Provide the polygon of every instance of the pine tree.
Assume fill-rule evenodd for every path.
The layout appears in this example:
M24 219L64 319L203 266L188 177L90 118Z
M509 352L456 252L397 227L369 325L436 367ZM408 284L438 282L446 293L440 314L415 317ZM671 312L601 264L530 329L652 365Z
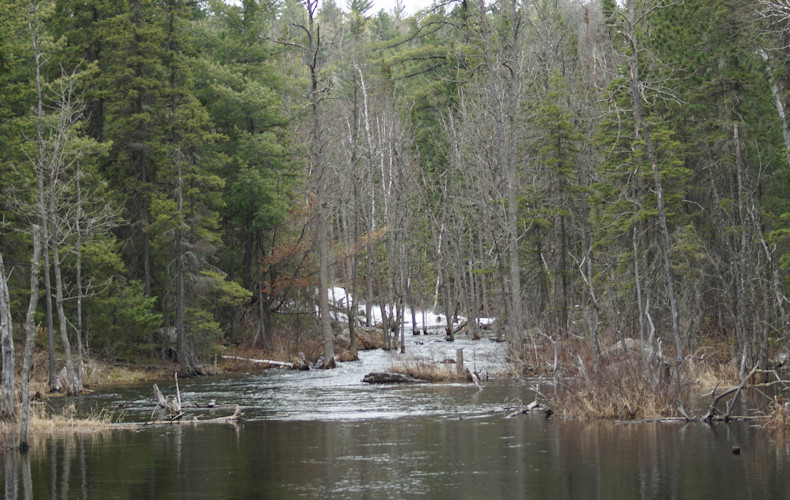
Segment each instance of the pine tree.
M220 257L224 268L247 289L254 293L258 304L259 328L255 336L261 335L266 346L271 342L271 309L276 306L261 284L264 279L272 281L277 278L260 276L259 262L267 256L278 243L278 231L284 222L297 173L291 160L282 95L285 90L275 65L282 60L275 57L272 45L263 38L265 26L272 16L259 1L248 0L237 6L230 6L222 2L213 2L202 48L213 57L199 59L201 69L196 76L200 82L198 95L209 113L213 124L226 139L217 144L217 149L230 159L223 166L221 174L225 181L224 208L222 212L223 247L229 251L221 252Z

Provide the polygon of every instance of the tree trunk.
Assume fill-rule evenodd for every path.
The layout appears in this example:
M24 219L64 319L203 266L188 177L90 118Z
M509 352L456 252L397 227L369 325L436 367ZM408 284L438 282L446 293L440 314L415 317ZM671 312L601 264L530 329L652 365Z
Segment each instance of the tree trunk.
M181 159L177 152L176 162L177 168L177 187L176 191L179 227L175 230L175 239L174 243L175 251L176 295L176 319L177 353L182 375L189 376L200 373L196 362L192 343L188 342L185 324L186 291L185 284L185 245L182 224L184 219L183 196L183 181Z
M319 303L320 329L324 347L324 368L328 369L335 368L333 339L328 297L329 277L328 207L325 197L325 173L326 165L324 148L322 142L322 126L320 116L320 107L321 99L319 87L319 52L322 48L320 32L320 28L316 23L318 0L306 0L306 8L308 16L308 27L302 26L307 34L308 44L304 48L311 79L310 102L312 118L311 129L310 157L312 178L316 191L316 204L317 220L316 229L319 248Z
M319 305L320 323L324 346L324 368L329 369L335 368L333 336L331 328L331 322L328 297L329 287L329 253L327 211L324 200L323 179L319 179L318 195L317 196L319 252Z
M38 303L38 298L41 248L40 233L39 227L34 225L32 229L33 243L33 253L31 261L30 294L29 305L26 317L25 328L25 335L26 339L21 374L21 409L22 413L20 427L20 451L25 452L28 448L28 437L30 414L30 401L29 382L32 363L36 324L35 323L35 314Z
M744 167L740 146L738 125L736 122L733 127L733 139L735 147L735 155L737 186L738 214L740 229L740 247L738 253L736 291L736 334L739 343L741 359L740 372L742 378L745 374L745 361L749 354L749 341L752 335L749 326L749 311L746 304L747 296L747 281L751 275L749 271L751 258L748 254L749 240L744 202L745 195L744 178Z
M470 306L470 310L469 317L470 325L469 327L471 331L473 340L479 340L480 336L477 319L478 315L477 290L473 265L474 256L473 253L474 244L470 240L469 245L468 271Z
M48 331L49 369L49 386L51 391L57 389L57 378L55 362L54 339L54 322L53 317L49 257L49 242L48 225L46 213L45 192L45 182L43 122L44 113L43 106L41 67L41 54L39 42L38 15L38 0L30 0L27 6L27 13L28 25L31 36L34 58L37 101L36 109L37 125L37 158L36 167L38 187L39 219L40 219L43 245L44 261L45 300Z
M790 166L790 128L788 125L784 106L781 95L781 92L775 80L768 55L761 47L758 52L764 61L766 66L766 71L778 117L782 126L783 138L786 155L786 160Z
M14 397L15 377L14 354L14 347L12 329L12 320L10 306L10 300L2 254L0 252L0 342L2 350L2 394L0 397L0 420L9 421L14 419L15 415Z
M665 272L675 346L677 369L680 369L683 359L683 348L680 333L677 301L674 286L674 279L671 258L671 244L665 211L664 196L658 164L657 154L653 144L649 126L645 118L639 89L641 85L638 66L639 54L636 32L635 0L630 0L628 4L629 16L629 31L627 35L632 51L628 61L630 77L630 87L632 114L637 131L641 128L648 160L651 166L654 179L657 202L658 219L661 237L660 243L664 261Z
M259 284L258 293L259 325L259 330L262 341L262 346L264 349L268 349L272 347L273 339L271 316L271 312L268 295L263 292L262 288Z
M632 244L634 256L634 275L636 291L638 320L639 324L640 345L642 346L640 352L644 355L645 335L644 314L642 296L642 290L640 269L639 264L640 256L638 240L638 233L639 225L638 214L639 208L636 199L636 184L634 184L633 194L634 198L633 203L633 221ZM654 351L654 346L650 345L650 358ZM633 182L636 183L636 178Z
M355 215L353 218L352 245L354 250L352 255L351 270L351 299L349 302L349 316L350 348L353 358L357 357L356 325L357 307L357 287L359 276L359 256L356 247L356 242L359 237L358 230L358 222L361 215L361 206L356 175L353 182Z
M56 303L59 322L59 326L68 383L68 393L70 394L82 392L82 388L79 384L75 374L70 342L68 337L67 324L64 308L63 282L62 277L60 256L58 246L54 245L52 249L56 287Z
M82 171L78 168L76 176L77 200L75 223L76 240L75 245L76 287L76 331L77 351L76 384L82 391L83 385L83 369L84 349L82 336L83 326L83 293L82 270L82 228L81 224L82 212L82 198L81 181Z

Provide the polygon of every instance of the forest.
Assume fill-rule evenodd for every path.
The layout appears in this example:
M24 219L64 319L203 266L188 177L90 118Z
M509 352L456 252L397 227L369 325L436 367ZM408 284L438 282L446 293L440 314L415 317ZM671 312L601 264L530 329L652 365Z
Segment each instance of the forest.
M132 362L178 361L182 374L197 374L228 345L246 344L285 361L301 350L334 363L333 316L341 308L351 324L370 325L373 304L385 309L384 329L414 320L404 310L431 310L444 315L452 334L454 317L469 318L470 335L478 336L476 317L493 318L496 335L528 371L539 372L584 348L597 369L606 347L633 338L678 371L690 360L711 357L734 364L742 376L754 367L764 368L789 347L790 136L785 109L790 84L790 4L785 0L441 0L409 17L399 1L390 11L373 11L371 0L238 0L5 0L0 3L0 275L4 347L33 338L35 351L49 351L51 387L62 359L71 390L80 390L83 361L89 357ZM340 306L328 296L333 287L344 287L353 299Z

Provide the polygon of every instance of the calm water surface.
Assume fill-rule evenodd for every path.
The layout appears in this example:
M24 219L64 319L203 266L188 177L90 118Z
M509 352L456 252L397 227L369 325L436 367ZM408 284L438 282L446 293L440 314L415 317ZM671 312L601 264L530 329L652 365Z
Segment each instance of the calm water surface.
M237 377L182 380L180 386L184 402L238 403L249 420L241 425L220 424L155 426L90 435L39 439L24 458L14 452L1 457L4 498L438 498L590 498L613 499L656 498L790 498L790 446L749 423L714 425L579 423L527 415L506 419L501 404L507 399L532 400L530 384L489 382L481 393L467 384L427 384L404 386L371 386L360 383L363 374L399 363L397 355L379 351L366 353L360 362L342 364L340 370L307 372L279 371ZM125 421L148 421L154 401L148 384L71 400L82 414L123 404ZM496 369L499 345L459 341L455 345L436 342L413 348L434 361L454 356L454 348L463 347L465 360L483 371ZM228 415L229 409L208 410L201 417ZM167 395L174 392L173 384L159 384ZM733 455L732 446L741 446L741 455Z

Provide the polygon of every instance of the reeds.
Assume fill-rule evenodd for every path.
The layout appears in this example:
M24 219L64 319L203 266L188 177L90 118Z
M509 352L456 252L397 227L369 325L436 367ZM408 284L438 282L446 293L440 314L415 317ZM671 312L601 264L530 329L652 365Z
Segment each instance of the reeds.
M103 432L110 431L113 427L114 419L111 414L103 410L97 413L78 418L76 416L76 409L73 404L67 405L58 413L54 413L45 402L35 401L31 403L29 432L33 435L65 433L75 433L73 434ZM0 427L0 449L9 449L17 446L20 427L18 422L1 422ZM21 415L21 408L17 407L17 415Z
M790 432L790 402L782 398L777 398L772 402L770 414L768 414L768 418L763 425L763 428L774 434L786 437L788 432Z
M402 359L393 364L390 369L391 372L404 374L416 379L432 382L448 382L467 381L470 377L464 372L459 374L455 362L440 362L412 359Z
M684 374L678 381L676 372L665 362L655 358L651 361L643 359L640 352L630 352L616 356L602 356L596 371L590 349L582 345L576 345L572 355L565 351L560 353L557 364L559 372L554 378L556 383L553 397L550 402L558 415L575 418L621 420L648 419L680 416L683 401L689 401L693 385L689 376Z
M629 360L602 366L597 373L587 373L563 380L556 389L557 401L555 411L566 416L600 419L627 420L674 416L678 416L678 402L683 397L676 384L653 373L647 373L640 362Z

